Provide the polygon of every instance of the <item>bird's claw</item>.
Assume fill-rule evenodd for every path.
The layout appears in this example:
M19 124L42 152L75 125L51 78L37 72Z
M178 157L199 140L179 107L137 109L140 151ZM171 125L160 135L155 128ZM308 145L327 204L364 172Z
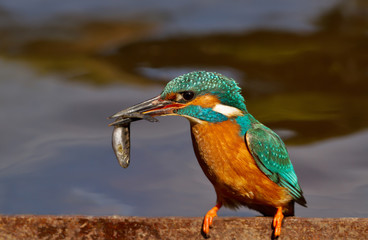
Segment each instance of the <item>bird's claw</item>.
M209 232L209 230L213 222L213 218L218 215L216 213L212 214L211 215L210 210L205 216L203 224L203 232L207 235Z
M207 212L204 218L203 224L203 228L202 229L204 234L208 235L209 231L210 228L213 222L213 218L217 216L217 212L221 207L221 205L223 204L219 203L218 204Z
M282 221L284 217L282 213L282 209L283 208L279 207L275 216L274 217L273 221L274 235L273 233L274 237L274 238L278 238L279 237L281 233L281 229Z

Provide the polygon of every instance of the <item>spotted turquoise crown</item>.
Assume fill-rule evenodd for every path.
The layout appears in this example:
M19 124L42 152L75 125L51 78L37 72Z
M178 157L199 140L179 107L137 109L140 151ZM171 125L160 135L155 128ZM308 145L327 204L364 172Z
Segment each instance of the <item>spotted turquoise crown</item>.
M186 91L193 91L197 96L202 95L209 94L214 95L218 97L222 104L238 108L240 110L247 112L246 105L245 105L243 96L241 94L241 89L234 80L223 75L215 72L198 71L196 72L191 72L177 77L169 82L166 86L164 90L161 94L162 99L170 93L176 93Z

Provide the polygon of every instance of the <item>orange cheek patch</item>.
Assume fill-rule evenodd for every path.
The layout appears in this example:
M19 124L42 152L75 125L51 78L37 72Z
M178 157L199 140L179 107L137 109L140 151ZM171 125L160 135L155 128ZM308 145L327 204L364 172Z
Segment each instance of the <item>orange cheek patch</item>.
M176 94L172 92L168 94L165 99L169 100L173 100L172 101L176 99Z
M198 97L191 102L190 101L190 105L198 105L205 108L213 108L216 104L220 103L219 99L215 96L207 94Z

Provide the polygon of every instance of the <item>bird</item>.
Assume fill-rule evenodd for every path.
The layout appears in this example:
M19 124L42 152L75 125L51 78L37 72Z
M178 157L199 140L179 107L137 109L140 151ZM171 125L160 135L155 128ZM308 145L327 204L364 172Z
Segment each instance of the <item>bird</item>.
M272 226L274 238L280 237L283 216L294 216L294 204L298 202L301 206L308 207L285 145L281 138L272 130L255 119L248 111L240 88L234 79L225 76L219 73L204 71L194 71L179 76L168 82L160 95L114 114L112 118L120 118L133 113L138 113L152 117L173 115L185 117L190 123L191 136L195 155L202 170L213 186L217 197L215 206L206 213L203 222L201 232L207 236L214 219L217 215L218 210L223 206L231 209L235 209L244 206L257 211L266 216L273 216ZM113 124L120 124L118 120Z

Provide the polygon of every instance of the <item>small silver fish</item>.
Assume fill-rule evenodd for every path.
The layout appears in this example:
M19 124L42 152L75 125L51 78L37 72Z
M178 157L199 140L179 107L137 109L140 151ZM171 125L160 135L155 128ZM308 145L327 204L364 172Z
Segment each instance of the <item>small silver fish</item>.
M112 135L112 146L117 159L119 163L123 168L127 168L130 163L130 123L134 121L141 120L143 119L152 122L157 122L158 120L148 115L144 115L140 113L127 113L117 118L113 123L109 124L109 126L115 126Z
M129 166L130 162L130 122L129 122L122 125L115 125L114 128L112 135L112 146L117 159L119 163L123 168L127 168Z

